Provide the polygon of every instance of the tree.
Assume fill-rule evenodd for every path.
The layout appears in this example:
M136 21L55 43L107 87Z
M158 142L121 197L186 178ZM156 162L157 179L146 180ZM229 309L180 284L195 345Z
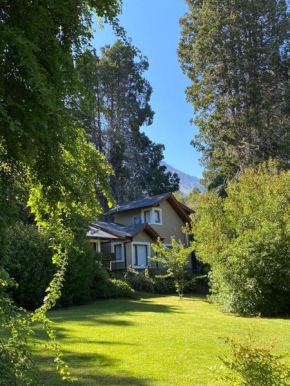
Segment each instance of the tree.
M236 0L225 1L215 0L186 0L190 10L181 20L182 29L179 53L182 68L192 82L186 91L187 100L193 104L197 115L194 121L199 128L199 133L191 143L202 152L202 163L206 166L205 183L209 188L224 187L226 183L247 167L269 159L271 157L278 160L281 166L289 167L290 132L289 128L290 106L289 72L290 64L289 58L290 50L289 40L290 22L286 0L268 0L258 1Z
M85 101L86 105L80 110L86 112L80 117L96 149L100 150L111 165L114 172L110 178L110 182L114 198L118 202L136 199L163 191L173 191L178 189L178 176L167 172L165 167L159 165L163 157L164 146L152 142L140 129L144 125L152 124L154 114L149 104L152 91L150 84L143 76L149 65L147 59L142 57L138 50L118 41L114 45L102 47L100 58L96 54L87 53L79 60L78 67L80 76L82 80L86 96Z
M226 191L227 196L224 200L215 192L209 192L202 194L199 201L193 228L194 242L197 258L211 265L212 270L210 279L213 298L225 306L227 310L241 314L256 315L276 315L289 314L290 308L290 263L289 259L290 245L290 172L279 170L276 162L270 161L261 165L257 168L248 168L239 177L237 181L230 183Z
M171 248L169 248L163 244L163 243L159 238L156 244L151 244L152 249L156 254L156 256L151 258L154 261L159 262L163 264L167 270L167 272L173 276L175 283L176 290L180 298L184 297L183 296L185 284L185 268L188 263L189 256L193 250L192 246L185 247L181 241L177 242L172 236L171 239Z
M92 11L111 22L117 28L116 16L120 10L120 2L116 0L94 0L64 1L56 0L33 2L2 0L0 9L1 21L0 48L0 116L1 120L0 149L0 296L1 327L5 326L8 336L0 338L1 378L8 384L31 384L33 358L26 339L31 335L32 322L41 322L52 341L51 347L55 351L57 368L64 378L67 374L64 363L59 357L59 350L51 324L45 312L55 304L59 296L67 262L67 255L76 231L101 210L95 194L96 184L105 196L109 197L107 179L108 167L104 162L103 156L91 145L87 136L76 118L79 98L82 92L75 63L92 37ZM43 228L43 233L49 230L54 263L58 269L50 284L42 306L33 313L19 312L7 295L7 290L13 283L4 268L7 249L7 227L16 221L20 202L28 198L30 207L36 223Z

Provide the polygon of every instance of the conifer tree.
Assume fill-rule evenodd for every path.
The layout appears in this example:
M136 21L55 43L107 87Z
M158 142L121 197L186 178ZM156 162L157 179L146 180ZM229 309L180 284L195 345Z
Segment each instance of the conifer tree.
M215 0L187 0L189 11L181 20L182 29L179 53L182 68L193 84L186 89L187 100L193 104L196 115L195 122L199 128L199 133L192 142L203 154L202 161L206 168L205 180L208 187L220 186L250 165L254 165L271 157L279 161L281 167L289 165L290 127L289 128L290 104L289 71L290 67L289 54L289 42L290 24L288 8L286 0L231 0L227 1Z
M143 125L152 125L154 113L149 103L152 92L150 84L143 76L149 65L147 59L141 56L138 50L125 44L118 40L114 45L102 47L100 57L88 53L78 62L80 76L83 81L86 106L80 109L83 113L81 119L95 147L103 153L106 159L112 166L114 173L110 178L112 193L117 203L163 192L178 190L179 186L178 176L166 171L164 166L159 166L163 156L164 145L154 144L140 129Z

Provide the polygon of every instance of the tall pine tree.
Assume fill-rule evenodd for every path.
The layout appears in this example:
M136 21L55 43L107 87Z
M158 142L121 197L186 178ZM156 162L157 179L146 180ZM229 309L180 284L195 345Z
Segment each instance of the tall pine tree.
M117 41L114 45L101 48L101 56L86 54L78 64L80 76L83 81L85 98L81 109L82 113L81 119L95 147L104 153L107 160L112 166L114 173L111 177L111 182L112 193L117 203L163 192L179 190L179 180L178 176L166 171L164 167L160 166L160 162L163 158L164 146L153 143L144 133L139 131L142 126L152 124L154 114L149 103L152 91L150 84L142 75L148 68L148 61L139 55L136 49Z
M205 178L208 187L221 186L249 165L254 165L271 157L279 160L281 166L289 165L290 128L289 123L290 113L289 62L289 37L290 31L289 14L285 0L186 0L190 10L181 20L182 31L179 49L179 55L183 71L188 75L193 84L186 89L187 100L193 103L196 116L195 121L200 131L192 142L203 154L202 161L206 168Z

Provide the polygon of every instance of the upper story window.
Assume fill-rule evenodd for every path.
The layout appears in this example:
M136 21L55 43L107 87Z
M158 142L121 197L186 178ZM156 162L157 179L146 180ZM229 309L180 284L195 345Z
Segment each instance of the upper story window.
M155 207L147 209L142 210L141 215L142 219L142 223L145 223L153 225L162 225L162 209L160 208L153 208Z
M154 223L156 224L160 224L161 222L161 215L160 210L154 209L153 213L154 215Z
M144 223L146 223L150 224L151 222L151 210L145 210L144 213Z

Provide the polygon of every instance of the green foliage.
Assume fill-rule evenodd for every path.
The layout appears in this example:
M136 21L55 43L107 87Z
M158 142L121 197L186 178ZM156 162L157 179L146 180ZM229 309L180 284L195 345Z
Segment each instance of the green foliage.
M124 279L129 283L131 287L138 291L153 293L165 294L174 293L176 290L176 281L171 273L167 274L164 270L154 269L146 269L141 271L135 270L130 267L129 266L125 274ZM194 293L196 289L198 283L206 283L207 276L204 275L202 276L193 275L185 271L184 276L184 293Z
M62 306L66 306L85 304L91 301L92 299L91 289L94 277L96 267L95 254L91 244L86 241L83 237L81 237L75 241L68 254L68 266L66 270L60 300L59 298L58 304Z
M102 155L94 149L79 122L77 113L79 100L82 94L81 86L75 66L75 63L85 47L89 49L89 42L92 36L92 18L93 12L118 27L116 16L120 11L120 0L101 0L61 1L57 0L37 2L14 1L4 0L1 4L1 14L0 59L2 64L0 70L0 116L1 122L0 145L0 271L1 276L0 301L0 319L7 331L7 338L1 338L1 345L14 360L4 362L10 364L10 373L15 378L10 384L21 382L25 384L32 382L29 372L30 365L28 340L33 322L41 322L51 340L51 348L55 354L56 367L63 379L67 379L69 374L64 363L60 358L60 348L55 339L55 334L49 321L46 316L46 312L55 305L60 295L67 264L68 254L73 244L75 236L91 218L101 211L95 194L97 189L108 198L108 178L109 168L105 165ZM6 295L10 281L3 268L7 257L7 247L9 243L8 226L16 222L20 204L26 206L29 194L29 205L37 223L50 240L53 261L56 272L49 285L42 305L34 313L20 314ZM36 262L35 270L40 267ZM34 250L30 244L30 251Z
M142 291L154 293L155 292L154 285L155 287L155 282L153 277L149 274L149 270L147 269L143 272L132 269L134 268L128 267L127 271L125 274L125 279L132 287L133 288L138 291Z
M106 46L101 49L101 56L87 52L78 60L78 68L79 76L82 82L85 97L80 102L80 119L96 149L102 152L111 165L114 173L109 177L113 195L117 202L136 199L146 195L150 195L177 190L179 181L178 176L166 172L166 166L160 166L160 162L163 158L164 145L153 143L144 133L139 132L142 126L152 124L154 114L149 104L152 91L150 84L143 76L149 65L147 59L141 56L138 50L118 40L111 46Z
M131 297L134 295L134 291L132 287L128 285L125 281L116 279L112 278L114 279L109 279L110 287L111 292L110 297L116 298L123 297Z
M13 298L18 306L33 310L42 304L45 292L54 273L55 269L52 263L52 252L49 246L49 238L37 230L34 226L19 223L9 229L9 244L7 254L7 259L6 268L10 276L17 284L11 288Z
M97 266L94 271L94 278L92 292L94 299L102 299L124 297L131 297L134 295L134 291L128 283L123 280L118 279L114 278L110 279L108 273L101 266Z
M185 247L181 241L177 242L172 236L171 238L171 248L166 247L160 239L158 239L157 244L151 244L153 250L156 254L156 257L153 257L152 260L164 264L168 274L172 275L174 279L176 290L181 298L184 292L185 282L185 267L188 263L189 256L193 250L192 246Z
M250 168L240 175L237 181L231 182L227 190L227 197L223 200L214 191L203 194L198 207L194 228L195 246L198 259L210 264L212 268L210 275L212 291L215 299L225 305L228 310L244 314L256 314L269 315L290 314L290 262L289 257L290 249L290 172L279 171L276 163L272 161L266 164L262 164L257 170Z
M238 340L232 337L225 338L225 343L231 347L231 356L220 358L223 364L228 371L223 373L220 377L220 379L229 385L252 386L277 386L290 385L290 368L281 360L286 356L273 354L273 344L263 345L257 345L251 334L242 340Z
M288 38L290 29L289 6L287 0L259 0L255 1L241 0L224 1L220 0L186 0L190 11L180 20L182 28L179 55L183 71L187 74L192 83L186 90L187 100L193 104L196 115L194 121L199 128L199 133L192 142L195 147L202 152L202 162L206 166L205 183L210 188L218 187L222 194L225 183L246 167L255 165L272 157L278 160L283 167L288 167L290 139L289 132L289 85L288 76L290 63L289 58L290 47Z

